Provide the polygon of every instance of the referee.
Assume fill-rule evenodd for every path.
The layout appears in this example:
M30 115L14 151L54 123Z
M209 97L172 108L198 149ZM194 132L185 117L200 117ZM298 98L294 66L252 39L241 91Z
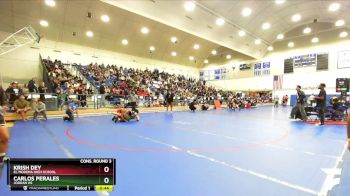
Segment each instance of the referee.
M325 89L326 85L323 83L321 83L318 88L320 89L319 95L316 97L314 98L317 100L317 104L320 121L320 124L317 125L322 126L324 125L325 115L326 101L326 97L327 97Z

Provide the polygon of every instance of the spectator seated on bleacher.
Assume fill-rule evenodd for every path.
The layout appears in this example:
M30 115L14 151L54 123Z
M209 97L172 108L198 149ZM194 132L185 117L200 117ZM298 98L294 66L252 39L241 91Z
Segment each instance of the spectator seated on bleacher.
M25 101L25 96L23 94L19 95L19 98L15 101L13 105L15 109L16 113L17 113L22 117L20 118L24 121L27 121L27 117L26 113L31 109L28 101L26 99Z
M7 88L5 92L6 92L6 96L7 96L10 108L10 110L13 110L13 105L15 101L18 97L18 95L22 94L23 92L24 91L20 88L19 87L17 82L12 82L8 88Z
M46 119L47 121L46 110L46 106L44 102L40 99L36 101L33 104L34 115L34 119L32 120L38 120L38 114L42 114L45 121Z
M85 91L87 85L83 83L83 79L78 77L79 76L73 76L70 72L61 61L56 60L53 62L49 60L44 59L43 62L47 68L50 81L54 89L54 92L59 92L66 93L69 95L76 94L80 94L82 87ZM88 94L92 94L92 90L90 87L87 92Z

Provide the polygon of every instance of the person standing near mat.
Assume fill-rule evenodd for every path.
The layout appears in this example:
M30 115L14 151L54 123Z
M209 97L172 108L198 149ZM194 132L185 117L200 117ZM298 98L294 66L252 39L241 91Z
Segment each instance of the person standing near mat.
M128 96L128 102L132 109L132 110L136 110L137 100L137 98L135 92L130 92Z
M297 96L297 104L293 107L292 111L297 111L299 111L301 115L301 119L305 122L307 120L307 116L305 110L304 105L306 97L305 93L301 90L301 86L299 85L296 86ZM292 113L294 112L291 112L291 119L295 114Z
M173 106L174 92L173 94L172 90L169 90L166 95L165 98L167 106L166 107L168 112L169 107L170 105L170 111L172 111Z
M323 83L321 83L318 88L320 89L319 95L314 98L317 100L317 104L320 121L320 122L321 123L316 125L320 126L324 125L325 116L324 112L325 114L326 103L326 99L327 95L325 89L326 85Z

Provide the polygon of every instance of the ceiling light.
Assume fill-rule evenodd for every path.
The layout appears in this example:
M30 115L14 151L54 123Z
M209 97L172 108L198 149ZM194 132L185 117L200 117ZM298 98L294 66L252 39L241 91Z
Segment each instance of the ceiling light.
M193 48L196 50L198 50L200 48L199 44L194 44Z
M256 46L257 45L261 44L261 40L260 39L256 39L255 42Z
M226 55L226 59L231 59L231 55L227 54L229 55Z
M86 36L91 37L95 36L94 35L92 31L87 31L86 34Z
M217 53L217 51L216 50L212 50L211 53L212 55L216 55Z
M269 29L271 26L271 24L267 22L262 24L262 29L265 30Z
M155 51L155 47L154 46L150 46L149 49L151 51Z
M205 59L204 62L206 64L210 63L209 62L208 59Z
M149 33L149 29L147 27L143 27L142 29L141 27L141 32L144 34L148 34Z
M339 36L339 37L343 38L348 36L348 32L344 31L340 33Z
M171 56L175 57L177 54L174 50L172 53L171 51Z
M273 48L274 47L270 46L266 49L269 51L273 51Z
M222 18L217 18L216 21L216 25L221 26L225 24L225 20Z
M173 43L177 43L177 38L175 37L171 37L171 42Z
M54 7L56 4L54 0L45 0L45 3L47 6Z
M311 32L311 28L310 27L306 27L303 31L304 34L309 34Z
M189 60L193 61L194 59L194 57L193 56L189 56Z
M41 26L46 27L49 25L47 21L45 20L41 20L40 23Z
M313 38L312 38L311 42L314 43L318 43L319 42L319 38L315 37Z
M340 4L338 3L333 3L329 5L328 10L329 11L334 12L340 9Z
M123 39L121 43L124 45L128 45L128 40L127 39Z
M238 32L238 34L241 38L242 37L246 35L246 32L242 30Z
M301 15L300 14L296 14L292 16L291 19L293 22L297 22L301 20Z
M345 22L344 20L337 20L335 24L335 26L339 27L337 26L342 26L346 23Z
M281 4L285 3L286 0L275 0L276 5L277 4Z
M110 21L110 19L108 15L101 15L101 20L106 23Z
M294 47L294 42L289 42L288 45L289 49L290 48Z
M282 34L278 34L276 38L279 40L280 40L284 39L284 35Z
M241 12L242 16L248 17L247 16L251 15L252 11L250 8L243 8Z
M187 1L184 3L184 7L186 11L193 11L194 10L196 6L195 2L191 1Z

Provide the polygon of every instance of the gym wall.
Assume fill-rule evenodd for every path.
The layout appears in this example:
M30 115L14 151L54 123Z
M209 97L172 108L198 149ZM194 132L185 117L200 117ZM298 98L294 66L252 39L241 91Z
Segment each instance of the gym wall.
M335 93L335 79L341 77L350 77L350 68L338 69L337 65L338 51L350 50L350 40L324 45L318 45L311 48L292 49L282 52L273 52L262 59L254 61L257 62L270 62L271 68L269 76L260 76L254 77L254 67L247 71L239 71L239 64L246 63L251 63L249 62L238 62L232 61L224 65L219 66L217 65L210 65L203 69L211 69L219 67L225 67L232 70L233 65L236 69L230 72L235 72L242 73L242 75L230 73L228 76L229 80L218 80L210 81L209 83L216 85L229 90L273 90L273 75L283 75L283 89L275 91L276 95L295 94L295 86L298 84L302 86L308 93L316 93L318 84L322 82L326 83L329 93ZM328 70L322 71L317 71L315 66L294 69L294 72L289 74L284 74L284 59L299 55L310 54L313 53L329 53L328 66ZM246 77L245 73L249 71L250 77Z

